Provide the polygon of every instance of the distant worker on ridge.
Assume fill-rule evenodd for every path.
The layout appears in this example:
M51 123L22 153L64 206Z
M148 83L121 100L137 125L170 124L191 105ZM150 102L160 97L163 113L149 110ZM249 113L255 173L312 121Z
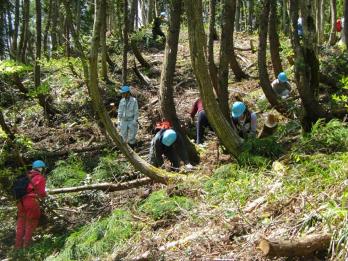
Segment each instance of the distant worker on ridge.
M157 38L157 36L162 36L165 41L166 37L161 28L161 26L164 20L165 20L166 14L165 12L161 12L159 17L156 17L153 22L152 32L153 36L153 39L156 40Z

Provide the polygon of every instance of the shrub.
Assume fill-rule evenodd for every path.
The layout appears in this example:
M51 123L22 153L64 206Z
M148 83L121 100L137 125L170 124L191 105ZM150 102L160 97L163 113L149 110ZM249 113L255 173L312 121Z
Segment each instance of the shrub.
M192 209L193 205L193 201L192 200L182 196L177 196L169 197L166 191L161 190L156 192L152 193L148 199L146 199L145 203L140 206L140 210L150 215L153 219L157 220L165 218L171 218L181 213L182 210L188 210Z
M117 155L116 153L112 153L100 158L98 165L94 170L93 172L92 179L96 181L114 181L120 176L127 170L129 166L127 163L118 161L117 159Z
M317 153L319 152L324 153L328 153L336 151L347 151L348 147L348 129L345 123L341 122L337 120L332 120L326 124L323 120L319 120L313 127L311 132L303 136L299 142L293 149L294 152L298 152L308 154Z

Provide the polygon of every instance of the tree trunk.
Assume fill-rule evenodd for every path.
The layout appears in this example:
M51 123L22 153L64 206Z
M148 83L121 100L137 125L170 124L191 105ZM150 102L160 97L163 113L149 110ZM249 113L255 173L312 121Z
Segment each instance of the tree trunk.
M331 20L331 27L329 39L329 45L334 46L336 42L336 23L337 15L336 0L330 0L330 4Z
M155 0L148 0L148 16L147 14L148 19L148 23L152 23L153 19L154 21L155 9Z
M315 25L315 21L312 15L313 2L309 0L305 0L301 1L301 11L303 19L303 24L304 34L302 42L302 47L297 31L298 12L299 8L298 4L298 0L292 0L290 3L290 10L292 22L292 44L294 49L296 62L295 63L295 73L296 83L304 109L304 114L302 120L302 126L305 131L309 131L314 123L320 118L327 118L327 114L320 105L317 98L319 83L319 63L317 55L317 35Z
M233 46L229 40L231 35L233 36L234 25L235 9L235 0L223 0L222 11L221 39L220 52L219 77L218 92L218 96L220 108L222 112L228 121L230 120L229 106L228 87L229 63L229 56L233 51Z
M284 31L285 35L288 35L289 31L289 22L288 13L287 8L288 10L287 1L288 0L282 0L282 19L283 33Z
M348 51L348 0L345 0L344 3L344 23L343 28L345 37L346 51Z
M271 257L300 257L312 255L314 252L319 251L326 250L330 247L331 236L328 234L321 234L317 235L309 235L304 237L300 239L288 240L273 240L261 239L259 243L258 248L262 251L264 256Z
M197 79L200 93L208 119L213 128L221 141L230 153L236 157L238 154L241 145L239 136L232 128L228 120L227 121L220 109L218 104L214 97L213 88L205 57L206 51L206 42L202 16L202 0L185 0L186 13L188 18L188 26L190 50L193 69Z
M152 180L148 178L141 178L143 179L139 179L132 181L125 182L114 184L116 183L103 183L87 185L79 186L75 187L71 187L52 189L47 190L47 191L50 195L66 193L78 192L83 191L94 190L98 190L108 192L112 192L126 190L146 185L152 183Z
M20 8L20 1L18 0L16 0L15 5L15 10L14 25L14 29L12 43L12 55L13 57L17 57L17 52L18 32L20 16L19 12Z
M248 0L248 31L251 32L253 31L253 19L254 5L253 1L255 0Z
M241 7L241 3L239 3L243 0L236 0L236 8L235 23L235 30L236 32L240 32L240 21Z
M23 62L25 62L25 57L26 53L27 43L29 32L29 17L30 1L28 0L24 0L23 3L23 9L22 13L23 13L22 17L21 34L18 51L17 54L17 60Z
M270 15L269 19L268 28L270 47L270 51L273 68L275 77L277 77L279 73L283 71L282 67L281 60L279 53L280 46L278 33L277 30L277 4L275 1L271 1L270 11Z
M136 40L132 38L130 44L134 55L141 65L142 66L145 68L150 69L151 66L145 59L142 55L139 49L138 49Z
M105 0L101 0L101 20L102 18L101 25L100 35L101 55L101 77L104 81L108 81L107 66L107 55L106 36L106 31L107 5L107 1Z
M229 60L231 68L235 76L236 81L239 81L243 79L247 79L248 77L249 76L245 73L244 73L239 64L236 58L234 50L234 38L233 34L234 32L232 27L231 34L229 34L229 38L228 40L232 50L229 54ZM232 26L234 26L235 10L235 0L231 3L234 7L233 9L232 7L231 20L230 22Z
M138 4L138 0L131 0L131 7L129 21L129 32L132 33L135 31L137 22L137 14Z
M174 76L177 57L178 44L180 29L180 23L182 11L182 0L176 0L174 1L170 1L170 14L168 35L166 39L166 45L165 49L164 60L161 77L160 86L160 97L161 111L164 118L169 120L173 123L174 129L180 133L183 138L185 146L187 150L190 162L193 163L199 163L199 158L194 146L189 140L186 135L177 116L176 112L176 108L173 96L173 80Z
M323 25L324 19L324 12L323 8L324 0L316 0L316 21L317 35L318 43L320 44L323 42L324 28L323 29L324 23Z
M50 0L49 3L48 9L48 13L46 21L46 25L44 33L43 46L43 50L44 54L48 60L50 56L49 54L48 47L48 36L51 25L52 16L53 0Z
M267 28L268 21L271 5L272 0L263 0L262 4L263 6L260 17L259 26L259 36L258 59L258 70L259 74L260 84L265 95L267 99L271 105L273 107L282 114L286 114L286 110L279 102L279 100L276 94L273 90L270 83L269 79L269 75L267 69L266 53L267 41L267 32L268 26Z
M122 84L125 85L127 84L127 67L128 59L127 61L128 47L128 0L124 0L123 13L123 37L123 52L122 71Z
M210 75L211 75L212 83L214 87L216 94L218 94L218 87L217 68L214 59L214 40L216 31L215 27L216 9L216 0L210 0L209 11L210 9L209 22L208 43L208 63Z
M59 2L54 0L53 0L52 5L53 3L52 12L52 19L51 36L51 42L52 46L51 51L51 55L54 55L58 48L58 32L57 28L58 24L59 8Z
M72 34L74 39L75 45L79 51L80 56L84 73L85 80L87 84L90 96L94 105L92 105L108 133L114 142L129 161L133 165L135 169L141 172L156 182L166 184L180 180L181 180L178 175L170 174L165 171L152 166L140 157L125 143L124 143L122 138L118 133L113 124L103 104L98 85L98 72L97 65L98 51L100 32L99 34L101 24L99 2L101 0L95 0L97 5L95 11L95 21L93 29L93 35L91 44L89 64L88 67L87 60L77 34L73 29ZM67 0L63 0L67 15L72 18L71 11Z

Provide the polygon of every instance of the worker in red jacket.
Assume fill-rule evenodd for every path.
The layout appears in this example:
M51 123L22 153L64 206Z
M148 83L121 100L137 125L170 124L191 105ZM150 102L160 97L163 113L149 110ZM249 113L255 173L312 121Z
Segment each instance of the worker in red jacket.
M209 123L204 110L203 105L201 98L198 98L193 105L190 114L192 121L197 113L196 133L196 143L198 144L202 144L204 141L204 132L205 128L207 128L211 129L211 127Z
M32 235L38 225L41 213L40 209L39 200L47 196L46 189L46 178L42 173L46 165L43 161L39 160L35 160L32 165L32 170L27 173L30 182L28 184L26 190L26 194L18 201L17 205L18 211L16 237L16 241L15 245L16 249L28 247L31 243Z

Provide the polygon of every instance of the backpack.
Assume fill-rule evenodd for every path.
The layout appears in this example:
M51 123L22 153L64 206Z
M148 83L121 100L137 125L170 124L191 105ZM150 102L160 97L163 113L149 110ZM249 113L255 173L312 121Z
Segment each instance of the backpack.
M171 122L168 120L163 120L163 121L156 123L155 130L168 129L172 128L173 127Z
M27 193L27 188L30 182L30 180L27 174L22 174L24 175L19 176L14 183L12 188L12 192L15 199L19 200L23 198Z
M337 32L341 32L342 28L342 23L340 19L339 18L336 22L336 30Z

